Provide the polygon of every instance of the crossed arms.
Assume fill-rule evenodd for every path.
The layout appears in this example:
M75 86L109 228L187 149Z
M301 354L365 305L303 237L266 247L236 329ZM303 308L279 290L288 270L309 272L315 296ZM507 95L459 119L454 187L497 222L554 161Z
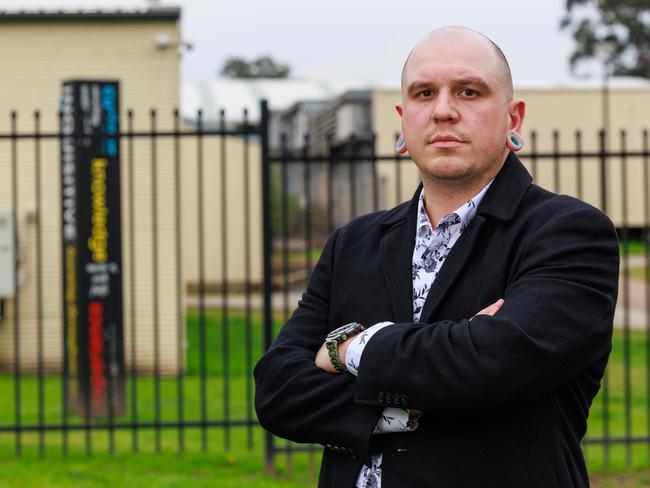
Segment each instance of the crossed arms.
M323 343L317 353L315 360L315 364L320 368L329 373L341 373L333 365L330 359L325 343ZM355 338L356 337L351 337L338 345L337 352L341 364L346 365L347 349ZM500 309L504 302L504 299L500 299L477 313L475 316L480 315L484 315L493 316Z
M550 210L554 218L543 218L529 226L534 229L519 246L515 268L504 292L505 302L497 314L479 314L471 319L447 320L424 324L400 323L384 328L375 334L364 350L358 377L347 374L331 374L317 366L317 355L329 330L341 324L331 324L333 287L341 286L336 279L337 257L354 238L343 235L350 229L336 231L326 245L299 306L256 368L256 406L260 423L271 432L298 442L328 443L349 446L362 456L368 453L369 439L385 405L379 392L401 392L407 400L405 407L430 412L478 411L486 407L516 403L540 397L575 377L596 359L607 355L611 347L611 328L618 276L618 247L613 227L605 216L583 204L562 204ZM476 312L468 310L466 317Z

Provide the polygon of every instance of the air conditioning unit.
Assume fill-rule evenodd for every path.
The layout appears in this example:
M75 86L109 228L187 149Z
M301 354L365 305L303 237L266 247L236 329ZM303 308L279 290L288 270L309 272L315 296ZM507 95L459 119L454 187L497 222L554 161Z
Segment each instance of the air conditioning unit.
M16 244L15 221L15 215L13 211L7 210L0 210L0 299L15 297L16 291Z

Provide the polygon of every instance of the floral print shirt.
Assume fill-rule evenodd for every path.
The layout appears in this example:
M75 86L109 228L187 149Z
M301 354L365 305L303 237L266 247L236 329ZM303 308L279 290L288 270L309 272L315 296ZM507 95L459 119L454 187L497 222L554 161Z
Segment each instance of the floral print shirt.
M412 261L413 305L413 322L419 322L426 297L433 284L436 277L453 246L474 217L479 206L492 181L490 181L480 192L459 208L443 217L434 230L430 222L425 208L424 189L420 193L418 204L418 219L416 227L416 238ZM387 407L383 412L374 429L374 434L403 431L411 431L417 429L417 418L410 417L407 409ZM384 327L392 325L392 322L382 322L367 329L350 342L346 355L346 365L349 371L356 376L363 349L374 333ZM382 452L373 453L370 466L364 465L357 478L356 488L381 488Z
M476 214L477 208L491 184L491 180L480 192L465 204L441 219L434 230L426 213L424 201L424 189L420 194L418 206L418 220L416 230L416 238L412 261L413 299L413 322L419 322L423 306L430 289L447 256L455 243Z

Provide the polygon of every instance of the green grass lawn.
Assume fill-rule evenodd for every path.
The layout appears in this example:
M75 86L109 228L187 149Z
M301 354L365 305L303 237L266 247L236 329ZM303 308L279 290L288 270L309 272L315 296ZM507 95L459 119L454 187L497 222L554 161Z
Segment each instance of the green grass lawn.
M629 433L633 436L649 436L650 403L648 398L648 339L643 331L630 331L629 341L626 346L623 331L617 330L614 337L613 348L606 375L606 393L604 385L591 407L588 428L587 438L599 438L604 436L607 430L611 438L623 438ZM609 468L616 471L626 468L628 449L621 442L606 448L601 445L586 445L585 451L589 468L593 472L601 472ZM650 466L650 452L646 443L634 443L629 450L630 466L636 468L646 468ZM629 407L626 407L626 382L630 386ZM625 366L626 349L629 355L629 370ZM604 409L606 401L609 408Z
M17 438L14 433L0 431L0 487L52 486L57 487L141 486L296 487L315 486L320 454L318 448L312 453L277 454L277 476L264 474L264 434L259 427L238 426L227 429L216 427L206 428L164 429L141 428L134 434L132 430L118 428L111 433L106 428L89 431L75 430L67 434L68 456L62 454L63 437L60 431L24 432L19 437L22 453L19 461L15 454ZM201 371L200 320L196 313L189 313L187 323L187 369L182 388L184 420L201 421L203 401L206 419L242 421L255 417L251 403L252 383L249 378L250 368L261 355L263 341L259 315L254 313L249 326L242 312L229 313L228 348L224 347L220 313L211 311L205 315L205 381L197 374ZM630 423L626 423L624 395L626 378L624 352L626 348L622 331L616 331L607 379L609 418L605 423L602 392L595 400L590 413L588 437L601 437L608 428L611 437L624 437L628 431L635 436L650 436L650 410L648 396L647 338L643 332L632 331L629 343L629 382L631 389ZM594 473L594 487L634 487L649 486L650 451L645 443L637 443L630 448L631 464L626 466L627 451L624 445L610 445L607 464L603 446L589 445L585 447L590 472ZM114 419L117 424L136 420L141 422L154 421L156 401L154 380L150 377L138 377L134 383L137 400L135 411L131 400L132 382L127 382L127 413ZM21 401L20 420L23 425L35 425L40 417L37 405L38 379L32 375L22 375L21 380ZM46 407L42 415L48 425L62 422L61 382L59 376L47 375L43 383ZM179 420L177 377L165 377L160 380L160 419L165 421ZM13 426L16 416L14 391L15 383L12 375L0 375L0 426ZM69 413L66 418L70 424L83 424L83 420ZM275 330L282 324L283 316L275 316ZM227 384L222 380L225 367L231 377ZM276 439L277 446L292 446L287 442ZM604 472L617 473L617 478L599 475ZM86 454L87 439L90 439L91 456ZM45 444L44 457L40 455L40 442ZM183 453L178 449L181 437L184 445ZM133 453L134 441L139 452ZM93 425L107 425L104 420Z
M317 478L303 474L308 470L302 466L291 475L285 474L270 476L264 474L261 466L259 453L236 455L221 453L194 453L183 455L163 453L159 454L116 455L94 454L90 457L72 456L65 458L53 455L43 459L25 456L18 461L12 457L3 457L0 461L0 487L22 487L27 488L44 487L108 487L161 488L165 487L274 488L301 488L315 486Z
M630 239L626 242L628 243L622 242L620 244L620 250L622 255L626 249L630 256L645 255L646 251L647 244L640 240Z

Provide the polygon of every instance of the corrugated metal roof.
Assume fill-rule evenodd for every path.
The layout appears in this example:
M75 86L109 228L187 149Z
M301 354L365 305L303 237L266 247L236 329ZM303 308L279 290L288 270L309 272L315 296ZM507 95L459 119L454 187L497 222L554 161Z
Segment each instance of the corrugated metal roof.
M224 110L226 119L230 122L243 121L243 110L248 108L248 120L253 121L259 120L259 102L263 99L268 100L270 110L284 110L290 107L298 101L303 101L332 99L351 89L360 87L360 83L348 82L338 82L334 83L301 79L218 79L213 81L203 82L183 82L181 96L181 112L184 119L189 120L196 120L198 110L203 109L203 118L206 122L219 120L220 110Z

